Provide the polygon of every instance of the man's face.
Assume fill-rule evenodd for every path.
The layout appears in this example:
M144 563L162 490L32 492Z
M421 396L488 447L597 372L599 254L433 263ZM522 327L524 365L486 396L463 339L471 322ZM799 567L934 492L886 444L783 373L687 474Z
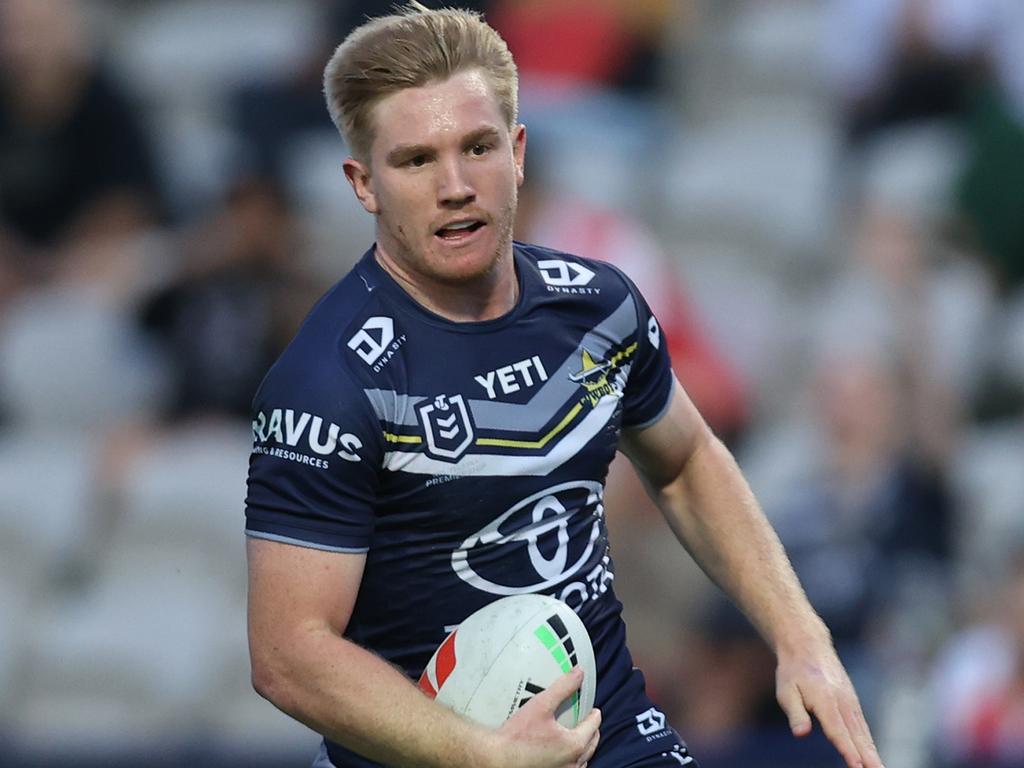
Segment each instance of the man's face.
M462 284L488 274L503 257L510 254L518 187L522 183L525 146L525 128L509 130L483 73L474 70L456 74L445 81L393 93L375 106L372 117L375 133L368 166L350 158L345 165L346 175L365 209L377 216L378 247L413 280L447 284Z

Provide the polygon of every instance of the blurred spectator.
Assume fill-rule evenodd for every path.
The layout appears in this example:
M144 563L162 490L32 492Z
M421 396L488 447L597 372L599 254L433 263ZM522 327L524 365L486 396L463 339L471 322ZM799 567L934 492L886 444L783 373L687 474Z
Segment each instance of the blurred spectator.
M993 591L992 599L986 607L987 617L953 635L946 645L936 667L932 688L938 716L934 736L934 757L936 764L945 768L1017 768L1024 764L1024 547L1019 547L1011 554L1005 574Z
M1024 283L1024 186L1024 4L1009 0L832 0L828 58L845 114L847 134L853 146L859 146L880 133L903 124L941 118L955 119L964 131L964 137L970 149L965 174L959 186L960 207L1003 289L1011 289Z
M322 86L323 69L334 48L351 30L379 12L380 4L371 0L339 1L323 3L320 13L319 36L300 66L284 78L254 81L243 86L232 97L233 125L246 144L248 167L256 174L277 180L285 180L288 175L288 155L296 142L313 133L326 132L333 141L337 141L337 132L326 110Z
M237 92L232 99L233 119L234 127L245 144L246 162L249 168L257 174L273 179L284 179L287 175L287 155L295 140L309 133L321 131L336 135L336 131L326 111L322 89L322 73L324 64L331 54L325 46L315 48L302 67L292 76L282 80L262 81L248 84Z
M862 211L857 229L854 263L826 297L827 307L819 318L820 347L811 380L814 439L802 449L799 472L769 510L811 601L828 624L871 717L878 700L878 683L891 667L909 675L920 669L933 649L935 633L943 631L956 509L948 475L957 424L952 384L936 364L936 308L932 305L930 268L921 231L906 216L868 204Z
M109 247L152 223L158 196L149 150L139 120L127 98L95 54L82 9L75 0L0 0L0 246L0 275L6 271L9 283L34 282L69 270L73 275L106 276L123 267Z
M169 379L162 410L124 421L107 431L96 479L98 492L106 502L105 523L117 527L119 517L130 518L139 511L131 506L167 511L183 507L196 508L231 495L234 477L217 475L245 449L251 399L263 376L293 336L306 313L325 288L307 275L301 226L279 186L265 179L253 177L236 180L223 204L182 236L183 259L180 272L140 303L137 321L164 359ZM222 529L232 525L233 518L217 515L209 524ZM168 486L165 467L183 467L181 475ZM175 512L172 527L183 513Z
M887 128L909 122L962 114L966 111L972 86L983 76L983 50L978 40L968 41L963 28L977 30L985 11L971 13L970 5L979 8L993 3L964 0L831 0L827 58L844 107L848 137L856 144Z
M902 415L914 408L911 394L902 390L896 365L878 355L845 353L821 362L817 376L818 405L827 443L813 476L806 480L779 514L779 530L813 603L826 620L839 644L863 643L874 623L882 619L890 601L900 598L899 583L908 577L907 569L925 569L925 574L939 573L949 555L952 518L952 502L941 462L922 451L922 435L913 436Z
M315 298L318 287L303 274L299 229L281 189L270 181L252 178L237 182L222 210L213 213L191 238L183 274L144 303L142 322L161 342L174 370L174 392L168 415L177 420L205 416L246 418L251 399L264 374L290 339Z

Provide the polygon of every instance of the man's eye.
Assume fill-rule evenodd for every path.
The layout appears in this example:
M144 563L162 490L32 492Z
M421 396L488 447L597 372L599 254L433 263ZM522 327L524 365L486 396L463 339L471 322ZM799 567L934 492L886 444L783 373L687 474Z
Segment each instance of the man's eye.
M474 156L483 156L489 151L490 147L485 144L477 144L472 147L471 151Z
M426 156L421 154L413 157L408 160L407 163L409 166L418 168L422 167L426 164L427 160Z

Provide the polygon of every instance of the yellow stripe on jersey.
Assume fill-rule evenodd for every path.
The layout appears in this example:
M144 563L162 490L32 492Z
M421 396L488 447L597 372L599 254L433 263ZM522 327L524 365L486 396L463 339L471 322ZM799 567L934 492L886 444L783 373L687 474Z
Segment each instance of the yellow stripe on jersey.
M555 427L540 439L536 441L522 441L494 438L481 438L476 441L476 445L514 448L523 448L530 449L543 448L547 443L567 426L579 413L584 406L578 402Z
M419 444L423 441L422 437L414 435L398 435L384 431L384 437L387 442L396 443Z
M612 356L608 362L609 364L609 368L613 368L622 360L632 355L638 347L638 342L634 342L623 350Z

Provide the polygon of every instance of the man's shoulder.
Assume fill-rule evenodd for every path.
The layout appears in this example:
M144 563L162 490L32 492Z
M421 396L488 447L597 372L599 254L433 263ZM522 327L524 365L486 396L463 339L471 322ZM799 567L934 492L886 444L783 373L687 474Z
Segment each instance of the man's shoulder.
M630 283L619 269L603 261L539 245L517 242L516 247L521 256L521 261L536 277L546 293L570 296L587 296L611 301L624 299L630 291Z
M268 372L261 388L290 389L298 388L310 392L319 391L339 394L350 387L361 390L359 358L365 359L366 349L386 341L388 333L386 326L389 319L384 316L379 297L362 272L360 261L322 296L314 305L293 338Z

